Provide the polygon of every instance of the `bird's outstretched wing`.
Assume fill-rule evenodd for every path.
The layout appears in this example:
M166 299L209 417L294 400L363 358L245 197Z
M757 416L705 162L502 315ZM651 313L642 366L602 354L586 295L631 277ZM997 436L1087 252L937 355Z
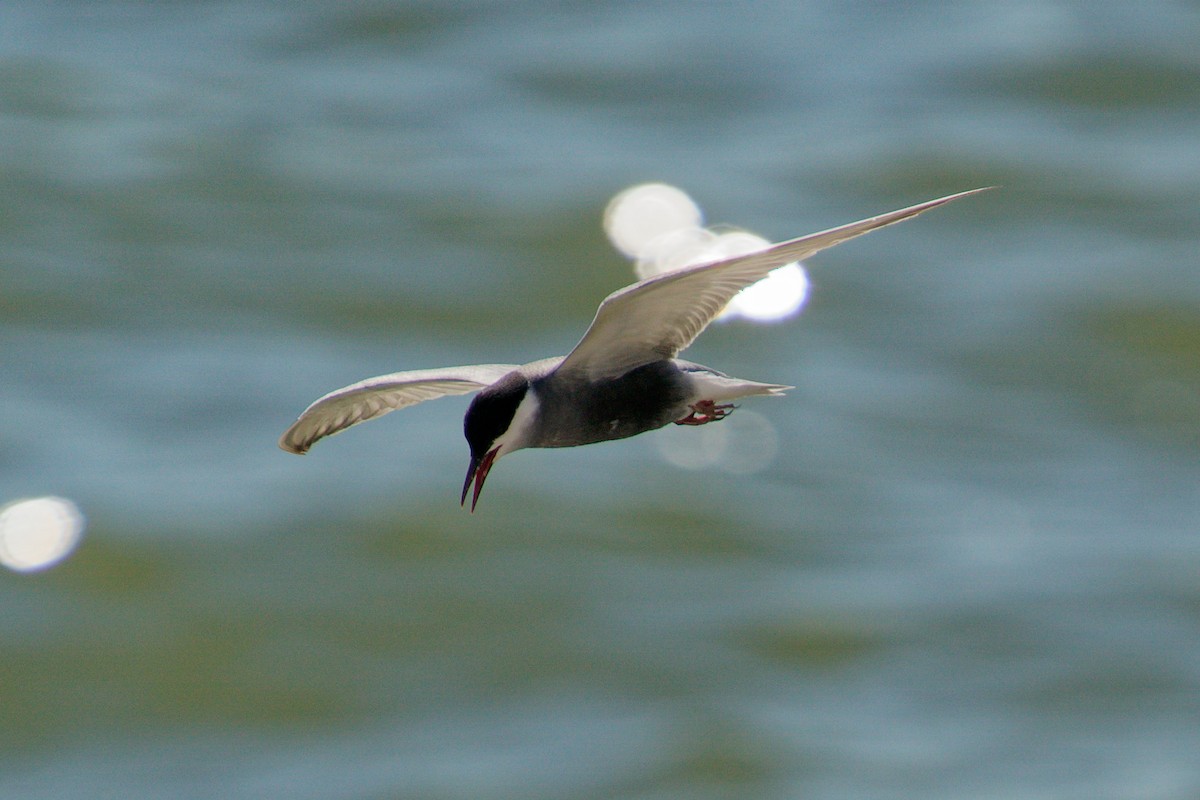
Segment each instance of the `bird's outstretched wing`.
M987 189L966 191L774 245L757 252L657 275L614 292L602 302L588 331L559 367L558 372L575 371L591 380L617 376L646 363L673 357L688 346L740 291L767 276L771 271L863 234L912 217L933 208Z
M519 367L515 365L489 364L401 372L370 378L334 391L320 398L306 409L278 441L282 450L302 455L319 439L339 432L360 422L378 417L395 410L440 397L479 391Z

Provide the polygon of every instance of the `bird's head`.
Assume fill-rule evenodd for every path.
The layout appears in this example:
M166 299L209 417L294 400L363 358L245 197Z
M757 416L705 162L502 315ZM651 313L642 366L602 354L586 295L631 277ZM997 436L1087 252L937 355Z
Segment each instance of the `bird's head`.
M529 381L522 373L514 371L480 392L471 403L464 419L464 432L471 451L471 459L464 484L461 503L464 504L473 482L472 511L475 507L490 469L498 457L527 446L537 403L535 396L529 389Z

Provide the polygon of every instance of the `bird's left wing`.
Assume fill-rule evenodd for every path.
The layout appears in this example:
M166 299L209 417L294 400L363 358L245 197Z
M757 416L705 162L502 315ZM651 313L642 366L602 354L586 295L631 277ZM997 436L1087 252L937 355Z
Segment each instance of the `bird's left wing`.
M558 372L577 372L592 380L622 375L629 370L653 361L672 358L689 345L740 291L767 276L771 271L863 234L912 217L933 208L987 189L966 191L774 245L760 251L717 262L690 267L654 276L609 295L601 304L592 323L580 342L558 367Z
M320 398L306 409L278 441L282 450L302 455L319 439L339 432L360 422L378 417L395 410L440 397L479 391L519 367L515 365L489 364L401 372L370 378L334 391Z

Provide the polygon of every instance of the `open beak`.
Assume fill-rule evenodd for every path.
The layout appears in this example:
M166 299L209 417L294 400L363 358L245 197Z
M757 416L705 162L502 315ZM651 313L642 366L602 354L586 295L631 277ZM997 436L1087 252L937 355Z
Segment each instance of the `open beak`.
M492 465L498 454L500 447L495 447L481 458L472 457L464 484L460 505L464 505L473 481L475 485L473 494L471 511L473 512L477 503L485 481Z

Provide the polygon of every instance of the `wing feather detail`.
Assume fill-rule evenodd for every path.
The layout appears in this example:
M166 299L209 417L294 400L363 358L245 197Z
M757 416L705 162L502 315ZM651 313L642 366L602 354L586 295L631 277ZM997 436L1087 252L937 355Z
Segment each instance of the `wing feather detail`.
M278 440L280 448L290 453L303 454L319 439L338 433L354 425L421 402L445 396L464 394L480 390L516 369L517 365L491 364L401 372L369 378L326 394L310 405Z
M774 245L757 252L657 275L612 293L602 302L588 331L559 367L559 371L577 371L592 380L617 376L648 362L674 357L692 342L741 290L766 277L771 271L790 263L803 260L823 250L882 227L906 220L933 208L985 190L989 187L958 193Z

